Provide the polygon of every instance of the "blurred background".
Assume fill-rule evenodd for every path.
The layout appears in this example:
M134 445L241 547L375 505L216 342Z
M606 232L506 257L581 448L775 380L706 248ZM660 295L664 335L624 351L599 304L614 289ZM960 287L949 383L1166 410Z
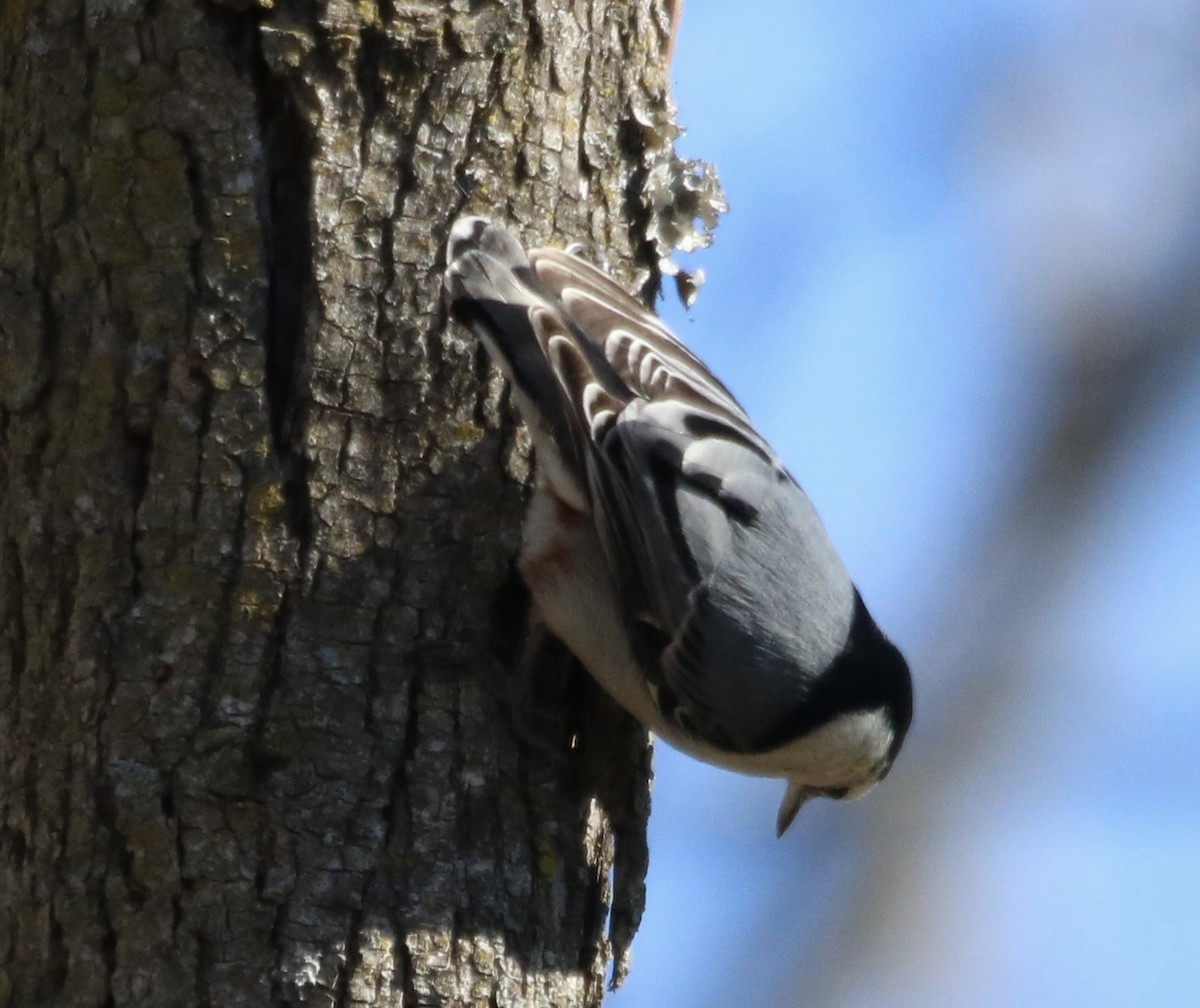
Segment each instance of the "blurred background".
M908 654L917 683L915 727L890 779L861 803L812 802L782 842L772 835L782 784L738 778L657 748L647 910L627 985L608 1002L615 1008L791 1008L1200 1005L1200 8L1183 0L927 0L902 4L848 0L687 0L672 75L686 136L681 151L716 163L731 205L712 247L683 263L709 275L690 317L671 298L663 309L677 330L736 392L813 499L876 618Z

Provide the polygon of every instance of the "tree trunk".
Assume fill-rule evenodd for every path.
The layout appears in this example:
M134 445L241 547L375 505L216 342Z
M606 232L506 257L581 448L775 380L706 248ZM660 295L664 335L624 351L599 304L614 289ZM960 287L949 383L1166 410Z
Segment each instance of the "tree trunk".
M645 735L566 660L517 676L527 598L513 571L530 458L499 378L468 335L449 327L440 303L441 245L457 212L484 212L539 240L591 237L652 290L660 257L682 242L712 179L674 157L664 57L667 19L657 0L429 0L414 4L155 0L5 0L0 30L0 1006L591 1005L599 1002L610 957L619 980L641 909L649 756Z

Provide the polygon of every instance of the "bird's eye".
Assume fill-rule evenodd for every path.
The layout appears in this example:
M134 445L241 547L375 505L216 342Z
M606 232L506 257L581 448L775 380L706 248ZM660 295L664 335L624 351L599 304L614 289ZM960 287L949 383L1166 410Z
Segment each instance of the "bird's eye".
M823 796L838 800L845 798L850 793L850 788L844 787L842 788L829 788L825 789L820 792Z

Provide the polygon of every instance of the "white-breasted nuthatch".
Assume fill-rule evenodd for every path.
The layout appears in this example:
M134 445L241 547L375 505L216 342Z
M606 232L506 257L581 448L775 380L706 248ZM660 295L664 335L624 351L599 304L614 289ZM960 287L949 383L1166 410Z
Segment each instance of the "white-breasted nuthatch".
M906 662L872 620L810 502L725 386L647 310L596 267L560 249L525 250L511 234L480 217L462 217L450 231L444 286L451 314L475 333L511 382L514 398L534 440L538 477L526 522L520 568L541 618L613 697L656 734L683 752L720 767L788 781L776 824L781 836L809 796L857 797L888 773L912 720L912 686Z

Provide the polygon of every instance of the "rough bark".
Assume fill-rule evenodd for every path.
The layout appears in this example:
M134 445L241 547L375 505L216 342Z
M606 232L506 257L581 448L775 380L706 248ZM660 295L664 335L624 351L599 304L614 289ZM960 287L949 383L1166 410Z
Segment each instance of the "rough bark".
M465 334L448 327L439 301L441 243L457 211L488 212L538 240L590 236L650 290L670 245L686 244L693 214L717 203L704 172L673 157L663 54L668 19L656 0L433 0L409 4L5 0L0 30L0 1006L579 1005L598 1003L611 956L620 975L641 909L649 755L646 737L567 662L541 662L529 689L514 689L527 599L512 570L530 459L498 377Z

